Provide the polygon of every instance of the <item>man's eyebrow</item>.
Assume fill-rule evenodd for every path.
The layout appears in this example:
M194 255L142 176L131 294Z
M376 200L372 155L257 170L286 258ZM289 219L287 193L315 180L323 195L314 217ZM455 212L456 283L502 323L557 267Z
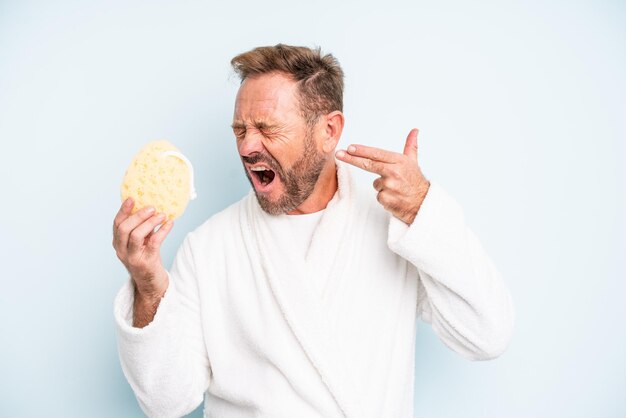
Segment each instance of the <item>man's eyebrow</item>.
M268 129L277 127L279 125L270 122L264 121L258 121L254 123L254 124L257 129Z
M269 129L278 128L282 125L281 124L270 121L258 120L260 121L255 121L251 124L254 126L258 129ZM246 124L240 121L235 121L231 126L232 129L244 129L246 126Z

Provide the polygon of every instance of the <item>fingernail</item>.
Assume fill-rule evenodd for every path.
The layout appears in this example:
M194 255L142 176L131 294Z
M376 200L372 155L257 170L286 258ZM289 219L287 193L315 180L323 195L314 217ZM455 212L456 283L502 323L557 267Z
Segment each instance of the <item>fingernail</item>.
M128 197L124 203L125 206L127 207L131 206L131 205L133 201L133 199L129 197L129 199Z
M348 151L351 153L355 152L356 151L356 147L352 145L348 147Z
M146 207L146 212L144 213L149 214L150 214L154 212L155 210L155 208L153 207L148 207L147 209Z
M164 219L165 218L165 214L161 213L159 213L156 218L158 221L159 219L159 221Z
M338 152L337 150L336 156L339 158L343 158L345 156L345 152L343 150L339 150Z

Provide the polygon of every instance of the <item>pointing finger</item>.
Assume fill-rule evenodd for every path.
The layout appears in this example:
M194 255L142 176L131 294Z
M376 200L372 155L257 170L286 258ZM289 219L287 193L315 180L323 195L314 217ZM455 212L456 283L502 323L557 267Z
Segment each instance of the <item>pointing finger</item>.
M378 148L361 145L350 145L346 151L350 154L358 157L362 157L377 161L389 163L394 163L398 161L399 154L397 153Z
M375 173L382 175L386 170L386 166L389 163L385 163L378 161L372 160L367 158L359 157L351 155L343 150L338 150L335 156L340 160L357 167L370 172Z
M411 158L412 160L417 161L417 138L419 130L417 128L413 128L409 133L407 137L404 149L403 154Z

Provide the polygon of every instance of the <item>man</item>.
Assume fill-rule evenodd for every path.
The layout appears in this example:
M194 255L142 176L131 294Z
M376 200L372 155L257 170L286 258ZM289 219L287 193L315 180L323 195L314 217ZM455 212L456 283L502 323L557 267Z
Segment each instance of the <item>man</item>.
M153 232L164 219L146 209L130 215L133 202L124 202L114 221L114 248L131 275L116 297L114 308L122 368L143 410L151 417L178 417L191 412L204 400L206 417L412 417L416 319L420 317L431 324L444 344L470 360L484 360L497 357L506 349L511 335L514 315L511 299L501 277L472 231L465 225L462 208L436 182L425 179L417 163L417 130L410 130L402 154L357 144L335 152L345 122L342 111L343 73L334 57L313 49L281 45L262 47L239 55L230 62L241 78L232 125L241 159L252 189L246 197L215 215L185 237L169 273L160 262L159 247L172 227L171 222ZM351 165L378 174L372 188L360 189L351 178Z

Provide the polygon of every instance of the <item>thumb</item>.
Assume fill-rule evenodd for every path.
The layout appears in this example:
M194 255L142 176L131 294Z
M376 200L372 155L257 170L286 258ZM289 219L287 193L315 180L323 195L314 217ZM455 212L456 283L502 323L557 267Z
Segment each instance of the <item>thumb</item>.
M409 133L407 137L404 149L403 154L409 157L413 160L417 162L417 138L419 130L417 128L413 128Z

